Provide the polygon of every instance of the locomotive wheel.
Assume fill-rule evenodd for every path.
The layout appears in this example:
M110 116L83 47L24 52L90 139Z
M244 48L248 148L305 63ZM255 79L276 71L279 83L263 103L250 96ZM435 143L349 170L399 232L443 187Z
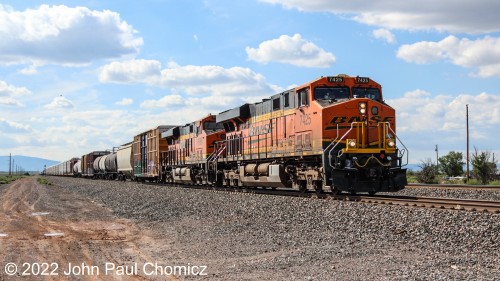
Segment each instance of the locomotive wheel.
M323 193L322 182L320 181L316 181L314 184L314 186L316 194L318 194L318 195L322 193Z
M334 186L332 184L331 188L332 194L335 195L339 195L341 192L341 190L340 190Z
M299 191L303 193L305 193L307 190L307 185L306 181L298 181Z

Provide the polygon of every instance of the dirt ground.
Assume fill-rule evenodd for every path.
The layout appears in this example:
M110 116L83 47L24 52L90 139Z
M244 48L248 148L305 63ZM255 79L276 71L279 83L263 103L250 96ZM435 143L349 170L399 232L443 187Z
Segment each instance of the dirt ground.
M175 267L161 263L153 253L157 248L160 237L153 237L145 230L141 229L131 221L114 217L110 211L87 199L57 187L52 187L38 184L35 177L20 179L12 184L0 187L0 264L0 280L178 280L171 273L175 270L201 274L202 268L184 266ZM168 241L161 237L163 247L168 247Z

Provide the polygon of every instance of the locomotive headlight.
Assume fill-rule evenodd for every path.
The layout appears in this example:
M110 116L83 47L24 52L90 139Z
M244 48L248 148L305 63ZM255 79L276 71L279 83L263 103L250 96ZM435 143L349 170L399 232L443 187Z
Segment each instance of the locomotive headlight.
M354 148L356 147L356 141L354 140L349 140L348 143L349 147Z
M367 106L365 102L361 102L360 104L359 102L359 113L361 114L365 114L366 112Z
M387 146L391 148L395 147L395 141L391 139L390 138L387 142Z

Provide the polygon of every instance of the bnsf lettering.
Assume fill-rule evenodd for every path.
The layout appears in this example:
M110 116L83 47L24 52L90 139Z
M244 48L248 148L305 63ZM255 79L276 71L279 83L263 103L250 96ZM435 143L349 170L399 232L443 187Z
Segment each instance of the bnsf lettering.
M330 123L333 124L342 124L346 123L359 122L363 121L362 117L360 116L355 116L351 117L345 116L336 116L334 117L333 117ZM389 117L376 116L372 116L369 121L378 122L392 122L394 119L394 117L388 116Z
M377 122L390 122L394 121L394 117L387 117L377 116L373 116L369 119L372 121Z

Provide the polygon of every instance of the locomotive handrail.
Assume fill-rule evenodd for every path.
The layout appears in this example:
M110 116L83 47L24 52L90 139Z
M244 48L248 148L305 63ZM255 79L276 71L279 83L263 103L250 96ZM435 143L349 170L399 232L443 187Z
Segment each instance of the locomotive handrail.
M222 153L226 148L225 141L220 141L215 143L216 147L214 150L214 152L207 158L207 162L213 162L217 160ZM217 147L219 142L223 144L219 147Z
M350 128L339 139L339 135L338 124L337 125L337 135L333 141L325 148L325 152L328 152L328 159L329 159L328 163L332 169L336 167L332 164L332 153L334 150L345 137L353 130L355 125L358 127L360 123L362 127L363 126L364 122L352 122ZM408 163L409 154L407 148L402 141L401 141L392 128L389 122L381 122L377 125L383 124L386 126L383 126L389 129L389 130L404 148L399 150L400 155L398 155L399 158L403 158L403 156L406 156L406 163L401 163L400 162L401 166L406 166ZM341 156L337 156L337 158L339 157ZM385 139L385 134L384 137Z
M332 164L331 161L332 156L331 154L334 149L340 142L342 140L347 136L347 134L351 132L353 128L354 124L363 123L361 122L352 122L351 125L350 129L337 141L338 137L338 130L337 131L337 136L332 142L325 150L326 151L334 142L335 144L330 149L328 153L329 163L330 167L335 168ZM338 125L337 124L337 129L338 129Z
M337 135L333 141L325 148L325 151L328 151L330 147L338 138L339 134L339 124L337 124L337 128L336 129Z
M386 123L388 125L389 129L399 142L405 148L402 150L400 150L401 154L401 159L405 154L406 151L406 163L404 164L401 163L401 166L405 166L408 165L409 153L409 151L402 141L401 141L397 135L391 127L390 123L388 122L383 122Z

